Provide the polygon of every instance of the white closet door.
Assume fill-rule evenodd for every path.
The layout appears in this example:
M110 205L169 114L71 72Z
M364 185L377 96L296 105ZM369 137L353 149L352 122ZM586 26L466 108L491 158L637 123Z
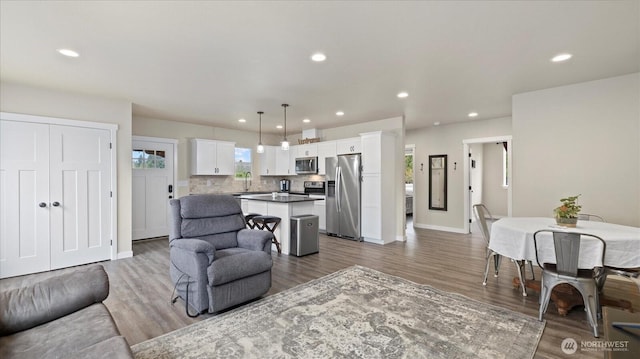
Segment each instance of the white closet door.
M0 278L15 276L49 270L50 266L50 254L49 213L51 209L49 203L49 125L1 120L0 125Z
M111 242L110 221L111 202L110 197L110 169L110 134L108 130L79 127L50 125L50 177L51 251L51 269L55 269L87 263L110 259Z

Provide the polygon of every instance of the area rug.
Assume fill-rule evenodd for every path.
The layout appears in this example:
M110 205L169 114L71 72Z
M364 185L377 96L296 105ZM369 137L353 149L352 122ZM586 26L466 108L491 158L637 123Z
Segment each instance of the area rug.
M532 317L506 309L476 301L463 296L442 291L364 267L354 266L262 299L245 306L133 346L132 351L137 359L186 358L456 358L531 358L534 354L545 324Z

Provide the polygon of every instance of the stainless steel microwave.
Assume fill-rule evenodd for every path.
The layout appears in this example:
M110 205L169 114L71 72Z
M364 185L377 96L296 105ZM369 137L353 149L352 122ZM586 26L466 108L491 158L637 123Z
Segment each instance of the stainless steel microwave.
M300 158L295 158L295 170L296 174L318 174L318 157L304 157Z

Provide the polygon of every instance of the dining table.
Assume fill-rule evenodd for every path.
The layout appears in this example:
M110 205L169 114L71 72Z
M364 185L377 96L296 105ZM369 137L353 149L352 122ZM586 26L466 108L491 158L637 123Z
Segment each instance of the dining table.
M494 222L491 226L489 248L500 255L513 259L519 264L519 278L514 279L514 284L522 287L523 295L526 295L526 287L538 289L540 284L533 281L526 281L523 271L525 261L531 261L536 264L536 249L534 243L534 233L539 230L552 230L583 233L597 236L603 239L606 244L604 260L599 254L597 247L599 242L585 241L582 246L579 257L579 267L584 268L604 267L627 268L640 268L640 228L636 227L604 222L579 220L575 228L566 227L557 225L554 218L540 217L504 217ZM552 241L539 241L539 243L546 243L538 248L539 263L549 262L555 262L555 252ZM559 313L564 314L571 308L561 308L556 301ZM622 307L630 307L630 303L621 303ZM543 236L551 237L551 233L544 233ZM571 302L570 306L577 305Z

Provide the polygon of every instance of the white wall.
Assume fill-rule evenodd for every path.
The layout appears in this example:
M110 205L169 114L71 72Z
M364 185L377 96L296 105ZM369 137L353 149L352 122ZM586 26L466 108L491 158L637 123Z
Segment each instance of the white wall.
M552 211L558 204L560 198L569 195L581 194L579 203L583 205L583 211L604 216L607 221L640 227L640 74L635 74L514 95L513 102L513 216L552 216Z
M101 98L87 95L69 93L17 84L5 83L0 83L0 111L7 112L61 118L84 121L118 124L117 139L117 166L118 176L117 181L118 201L118 222L117 239L119 256L131 256L131 225L132 219L131 180L132 176L131 165L131 103L127 101Z
M483 144L484 151L483 182L483 202L490 210L494 216L508 216L508 194L507 189L503 187L502 181L503 175L503 150L504 148L502 143L497 144L495 143L487 143Z
M260 168L259 157L255 150L258 142L258 132L244 131L172 121L133 116L132 129L134 135L175 139L178 140L178 175L177 182L188 182L190 178L190 148L189 139L194 138L210 139L235 142L237 147L252 148L252 185L251 190L277 190L276 179L265 177L262 183L258 174ZM212 184L211 192L224 188L226 192L240 191L244 183L236 181L232 176L206 176L206 180ZM281 139L280 135L262 134L262 142L266 145L277 145ZM189 195L190 191L189 187L176 185L176 197ZM291 143L296 143L290 138ZM197 176L203 179L205 176Z
M405 136L405 143L416 143L416 155L414 159L416 165L414 191L415 210L414 215L414 226L418 227L439 229L464 232L464 194L463 161L467 161L468 155L463 153L463 140L468 139L503 136L511 135L511 117L494 119L470 121L440 126L435 126L414 130L407 130ZM428 210L428 155L448 154L448 211L443 211ZM424 170L420 171L420 164L424 164ZM457 163L456 170L453 163Z

